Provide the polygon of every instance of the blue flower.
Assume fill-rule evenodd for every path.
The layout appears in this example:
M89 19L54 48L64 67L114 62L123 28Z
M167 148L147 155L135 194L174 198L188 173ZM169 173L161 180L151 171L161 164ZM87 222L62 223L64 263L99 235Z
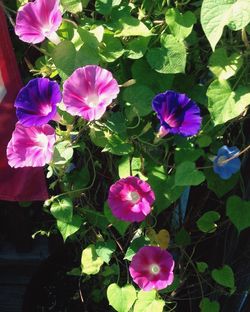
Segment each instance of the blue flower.
M174 135L177 134L185 137L192 136L198 133L200 129L201 123L200 109L199 108L194 101L193 101L184 94L179 93L169 90L164 93L160 93L154 97L152 104L153 109L155 110L160 121L161 126L159 132L159 136L161 137L169 133Z
M224 162L228 159L234 156L239 153L239 149L238 148L234 146L232 147L228 147L224 145L219 149L216 157L213 162L213 168L214 172L220 176L220 178L224 179L225 180L229 179L232 175L240 170L241 163L239 158L234 158L228 162Z

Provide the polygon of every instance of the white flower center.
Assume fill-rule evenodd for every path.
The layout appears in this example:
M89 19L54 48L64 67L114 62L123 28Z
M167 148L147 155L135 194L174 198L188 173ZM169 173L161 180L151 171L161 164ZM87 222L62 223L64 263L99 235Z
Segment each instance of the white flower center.
M89 107L93 108L99 105L100 101L99 96L96 94L93 94L89 95L87 99L87 103Z
M40 113L45 116L47 116L50 112L51 114L52 108L52 106L47 104L42 104L44 105L41 105Z
M227 157L225 156L220 156L217 161L218 166L224 166L225 164L225 160L227 160Z
M133 191L129 193L128 196L128 200L130 201L134 204L138 202L140 198L140 195L137 193L139 192Z
M160 268L159 265L155 264L152 264L150 267L150 272L155 275L156 275L160 272Z
M42 28L42 34L46 37L51 31L51 25L44 25Z
M48 138L44 133L40 133L36 135L36 141L41 148L46 148L46 147L48 143Z

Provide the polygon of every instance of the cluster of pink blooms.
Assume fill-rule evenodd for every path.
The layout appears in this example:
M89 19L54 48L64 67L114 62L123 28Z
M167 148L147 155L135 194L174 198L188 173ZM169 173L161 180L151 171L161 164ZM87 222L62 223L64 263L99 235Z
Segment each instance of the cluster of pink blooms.
M22 167L40 167L51 162L56 137L54 128L48 124L52 120L58 120L57 105L62 99L68 113L74 116L79 116L88 121L100 119L108 107L117 96L119 92L119 87L117 82L109 71L95 65L90 65L76 69L73 73L64 83L62 94L58 84L46 78L37 78L32 80L20 90L15 102L18 121L7 148L7 157L10 166L15 168ZM23 41L35 44L43 41L45 37L57 44L59 40L56 32L62 22L62 16L59 6L59 0L37 0L28 3L21 8L17 15L15 32ZM127 222L142 222L151 211L155 196L149 184L136 177L130 176L115 183L109 188L108 203L115 217ZM141 288L146 291L153 289L161 290L173 282L173 275L174 261L170 253L156 246L144 246L136 253L131 262L129 270L134 282Z

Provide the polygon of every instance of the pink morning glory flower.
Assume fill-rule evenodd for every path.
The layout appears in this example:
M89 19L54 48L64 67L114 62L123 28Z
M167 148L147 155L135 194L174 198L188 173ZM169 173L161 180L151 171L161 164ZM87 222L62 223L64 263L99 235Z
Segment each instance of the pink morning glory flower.
M24 167L41 167L50 162L52 158L53 154L53 149L56 138L54 129L50 125L46 125L29 127L28 128L17 122L15 129L12 134L12 137L8 144L7 149L7 154L8 162L10 166L15 168Z
M117 96L119 92L119 87L117 82L109 71L98 66L94 65L88 65L84 67L76 69L70 77L65 82L63 88L63 100L67 110L70 114L80 116L84 119L90 121L100 119L105 112L108 105L110 105Z
M143 181L136 177L131 176L126 178L119 180L111 186L109 190L108 201L109 206L114 216L124 221L135 222L140 222L144 220L147 215L151 212L151 207L155 199L155 195L150 186L147 182Z
M56 105L60 102L62 98L59 85L57 83L46 78L36 78L29 81L27 85L21 89L17 96L15 103L17 117L20 123L26 127L35 126L39 126L47 123L51 120L54 119L57 111L57 107Z
M163 289L172 284L174 277L173 271L174 267L174 261L171 254L167 251L155 246L145 246L140 249L134 256L129 267L129 271L131 276L133 280L139 287L145 291L149 291L153 289L159 290Z
M59 6L59 0L37 0L33 2L29 2L22 7L20 9L17 13L16 21L15 32L19 37L22 41L35 44L43 41L46 37L57 45L60 41L60 40L56 33L62 21L62 15Z

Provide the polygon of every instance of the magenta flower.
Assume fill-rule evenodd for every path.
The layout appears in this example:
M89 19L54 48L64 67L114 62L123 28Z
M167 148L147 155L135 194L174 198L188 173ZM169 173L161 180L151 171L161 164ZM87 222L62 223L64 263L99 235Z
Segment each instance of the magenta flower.
M41 167L50 162L52 158L53 152L53 148L56 138L54 129L49 125L44 125L36 127L32 127L26 128L21 124L17 122L15 129L12 134L12 137L8 144L7 149L7 154L8 162L10 166L15 168L24 167Z
M117 182L110 187L108 198L108 203L111 209L114 216L124 221L135 222L140 222L144 220L147 215L151 212L151 207L155 199L155 196L149 184L143 181L136 177L131 176L126 178L118 180Z
M109 71L98 66L94 65L89 65L78 69L73 72L73 74L64 82L63 100L67 110L70 114L80 116L84 119L90 121L100 119L105 112L107 107L117 96L119 92L119 87L117 82Z
M23 125L27 127L34 126L39 126L47 123L55 117L57 110L56 104L60 102L62 98L59 85L57 83L46 78L37 78L30 80L27 85L21 89L17 96L15 103L16 111L19 122Z
M174 261L170 253L167 251L155 246L145 246L140 249L134 256L129 267L129 271L131 276L133 280L139 287L145 291L149 291L153 289L159 290L163 289L172 284L174 277L173 271L174 267Z
M62 15L60 11L59 4L59 0L35 0L37 1L27 3L18 11L16 19L15 33L17 34L22 41L35 44L43 41L46 37L56 44L60 43L60 40L56 33L55 33L59 27L62 21Z
M153 109L155 110L160 121L161 126L159 130L159 136L162 137L169 133L170 134L177 134L185 137L192 136L198 133L200 129L201 123L200 109L199 108L194 101L193 101L184 94L179 93L172 91L166 91L165 93L161 93L155 96L152 103Z

